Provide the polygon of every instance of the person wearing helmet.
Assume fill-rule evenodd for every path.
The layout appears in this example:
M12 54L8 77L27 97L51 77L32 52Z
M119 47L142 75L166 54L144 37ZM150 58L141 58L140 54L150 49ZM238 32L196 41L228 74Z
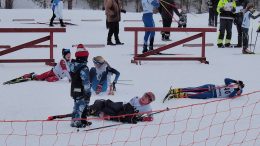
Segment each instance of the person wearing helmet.
M219 86L212 84L206 84L198 87L178 88L170 89L168 93L165 97L163 103L166 99L179 98L185 98L200 99L219 98L229 98L241 95L243 91L244 86L245 86L243 82L239 80L234 80L229 78L225 78L224 83L225 81L225 85L221 86Z
M154 120L153 119L151 112L152 112L151 102L155 101L155 97L154 93L149 91L150 92L146 92L140 97L137 96L133 98L128 102L127 103L119 102L114 102L109 99L107 100L101 99L95 100L94 104L89 106L89 107L84 109L82 116L83 120L84 119L89 115L96 116L103 118L107 120L111 120L118 121L126 123L131 123L135 124L139 121L145 121L149 122ZM129 115L127 116L119 116L121 115ZM112 116L117 116L115 117L110 117Z
M69 64L70 65L71 58L71 54L70 49L67 49L63 48L62 50L62 54L63 58L50 70L41 74L29 73L31 74L26 74L22 77L27 78L31 78L33 80L43 81L54 82L58 81L66 77L70 82L71 80Z
M116 90L115 84L116 84L120 75L120 72L110 66L107 61L106 62L102 56L97 56L93 58L94 68L93 66L90 70L90 80L92 89L94 90L96 94L98 94L102 92L106 92L109 84L111 86L113 87L109 89L113 91L109 91L109 93ZM112 83L111 82L111 77L114 73L115 75L115 77Z

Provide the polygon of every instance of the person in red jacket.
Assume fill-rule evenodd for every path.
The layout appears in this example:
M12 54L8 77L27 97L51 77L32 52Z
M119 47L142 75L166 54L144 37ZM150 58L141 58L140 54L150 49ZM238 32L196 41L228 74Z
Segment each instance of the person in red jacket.
M70 64L71 56L70 49L64 49L63 48L62 53L63 58L50 70L41 74L29 73L31 74L26 74L22 77L27 78L31 78L33 80L46 81L50 82L54 82L58 81L63 78L66 77L71 81L69 65Z

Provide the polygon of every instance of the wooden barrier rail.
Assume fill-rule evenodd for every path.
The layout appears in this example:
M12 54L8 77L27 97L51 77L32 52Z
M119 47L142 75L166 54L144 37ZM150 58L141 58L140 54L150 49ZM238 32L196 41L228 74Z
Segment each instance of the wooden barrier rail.
M205 42L206 32L215 32L218 30L215 28L174 28L154 27L149 27L151 28L143 27L125 27L124 30L126 31L130 31L134 32L134 56L132 62L137 64L138 62L136 61L139 61L139 65L141 60L148 60L152 61L157 60L196 60L201 62L202 63L206 63L207 65L208 61L206 60L205 51ZM142 54L138 54L138 32L140 32L141 31L159 31L178 32L198 32L198 34L193 35L183 39L179 40L175 42L171 42L170 44L162 46L158 48L151 51L146 52ZM160 53L160 52L174 47L185 43L199 38L202 38L201 47L201 56L197 57L149 57L147 56L154 55Z
M0 51L0 56L1 56L20 50L26 48L30 48L34 46L37 46L37 44L47 41L49 41L50 54L50 58L48 59L0 59L0 63L13 63L32 62L44 62L48 65L52 65L54 64L53 51L54 46L53 41L54 43L54 38L53 34L56 32L66 32L66 28L0 28L0 33L48 33L50 34L46 36L38 39L33 40L29 42L24 43L13 47L11 47L2 51Z

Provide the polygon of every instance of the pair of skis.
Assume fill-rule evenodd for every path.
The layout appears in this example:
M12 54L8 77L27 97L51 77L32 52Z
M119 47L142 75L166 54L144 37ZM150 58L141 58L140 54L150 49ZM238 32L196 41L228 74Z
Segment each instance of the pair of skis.
M13 84L20 83L32 80L32 78L27 78L23 76L21 76L10 80L3 83L3 85L8 85ZM28 74L31 75L35 73L33 72L31 73Z

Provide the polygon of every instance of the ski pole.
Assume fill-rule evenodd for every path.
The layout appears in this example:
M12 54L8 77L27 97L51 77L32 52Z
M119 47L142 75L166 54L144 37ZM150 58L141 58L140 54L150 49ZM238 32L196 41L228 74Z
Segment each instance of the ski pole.
M257 35L255 40L253 52L255 51L255 49L256 45L259 32L257 32Z
M67 114L57 115L52 116L48 116L47 120L52 121L50 120L61 119L69 117L72 117L72 113Z
M104 126L93 128L84 130L82 131L88 132L86 131L91 131L101 129L107 128L111 127L118 126L122 125L122 123L118 124L115 124Z
M117 80L120 81L134 81L132 80Z
M118 82L115 84L127 85L133 85L135 84L128 83L124 83Z
M251 30L251 34L250 47L250 52L251 50L252 38L253 28L253 26Z
M156 112L151 113L150 116L153 115L158 114L162 112L169 111L169 110L168 106L167 108Z

